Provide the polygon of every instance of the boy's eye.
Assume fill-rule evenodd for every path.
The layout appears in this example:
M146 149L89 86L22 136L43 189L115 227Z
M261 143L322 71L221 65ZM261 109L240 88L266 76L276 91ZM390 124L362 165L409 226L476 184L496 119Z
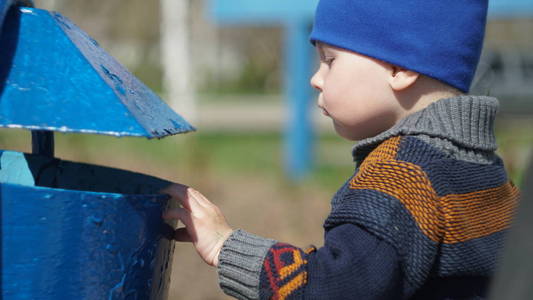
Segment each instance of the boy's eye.
M331 66L332 62L333 64L334 58L335 57L324 57L323 61L329 66Z
M320 57L320 60L324 63L329 66L332 64L335 59L333 56L329 56L323 55Z

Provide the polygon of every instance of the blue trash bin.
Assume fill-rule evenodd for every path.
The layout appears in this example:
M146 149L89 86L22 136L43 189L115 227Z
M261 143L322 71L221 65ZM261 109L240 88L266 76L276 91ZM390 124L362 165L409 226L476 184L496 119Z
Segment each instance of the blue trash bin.
M160 216L171 204L167 196L157 193L170 182L149 176L101 166L65 161L54 157L53 132L93 134L154 138L193 131L193 127L171 109L154 93L100 47L97 42L66 18L58 13L20 5L32 5L30 0L0 0L0 127L32 130L32 154L0 150L0 300L38 299L48 300L71 299L166 299L173 251L172 235L175 224L164 222Z
M120 170L73 162L42 156L9 151L0 151L0 190L2 289L2 300L25 299L165 299L168 287L173 250L171 237L175 224L166 224L160 215L170 204L167 197L156 192L170 183L153 177Z

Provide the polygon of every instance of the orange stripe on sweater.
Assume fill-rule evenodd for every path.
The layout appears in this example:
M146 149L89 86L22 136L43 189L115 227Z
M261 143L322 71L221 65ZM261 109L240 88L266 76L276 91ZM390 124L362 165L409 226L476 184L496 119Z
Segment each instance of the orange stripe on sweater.
M307 283L307 272L304 272L300 273L290 281L282 287L279 290L278 299L285 299L289 296L296 290L303 286Z
M395 160L400 140L400 136L386 141L373 151L362 164L358 173L349 184L351 189L371 189L390 195L400 200L414 218L418 226L425 235L433 241L451 244L489 235L509 227L518 199L518 190L510 182L495 188L470 193L450 195L439 197L433 188L427 175L420 166L407 162Z
M445 218L445 234L444 243L456 243L489 235L496 232L504 230L510 226L518 201L519 193L517 188L509 182L505 184L495 188L470 193L447 195L438 199L441 201Z

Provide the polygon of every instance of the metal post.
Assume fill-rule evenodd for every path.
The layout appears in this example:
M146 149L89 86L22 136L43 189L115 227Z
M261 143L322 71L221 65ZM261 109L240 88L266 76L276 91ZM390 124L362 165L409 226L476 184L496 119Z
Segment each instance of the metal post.
M311 89L309 83L312 54L312 48L308 40L309 30L309 25L305 18L288 21L285 28L285 71L285 87L289 110L289 117L286 132L285 152L286 170L291 179L295 180L299 180L310 170L313 153L312 139L313 135L310 114L310 109Z
M51 131L44 131L38 130L40 131L32 131L32 153L45 156L52 157L54 156L54 133Z

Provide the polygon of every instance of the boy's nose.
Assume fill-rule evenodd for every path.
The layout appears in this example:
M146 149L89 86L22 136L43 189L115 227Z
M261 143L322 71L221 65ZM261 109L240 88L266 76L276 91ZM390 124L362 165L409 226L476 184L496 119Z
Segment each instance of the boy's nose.
M310 81L310 85L314 88L321 92L322 90L323 81L322 76L318 73L320 73L320 69L315 72L315 74L311 77Z

